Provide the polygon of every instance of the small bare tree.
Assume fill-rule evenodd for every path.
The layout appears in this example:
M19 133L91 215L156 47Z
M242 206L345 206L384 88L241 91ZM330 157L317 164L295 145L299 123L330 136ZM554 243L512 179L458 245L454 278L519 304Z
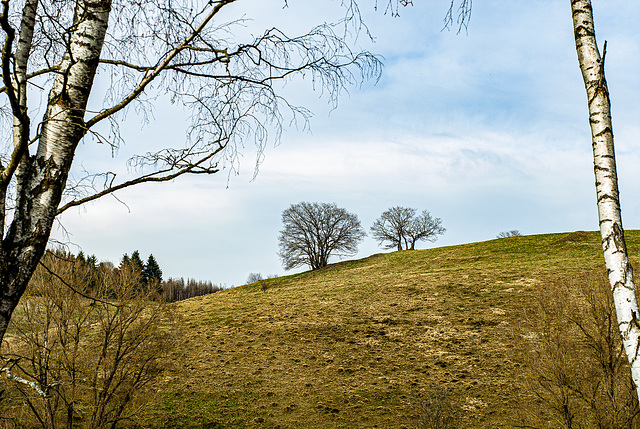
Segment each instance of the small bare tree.
M263 280L263 276L259 273L250 273L247 278L246 283L247 284L251 284L261 280Z
M279 255L286 270L304 265L308 265L313 270L327 266L330 255L342 257L354 255L357 251L358 244L366 234L362 228L358 217L333 203L317 203L302 202L292 205L282 213L282 220L285 228L279 232Z
M371 228L372 236L386 249L396 248L398 250L409 249L414 250L417 242L423 240L433 242L437 240L437 235L443 234L446 230L441 224L442 222L440 218L432 218L429 212L425 210L421 214L416 216L416 209L396 206L387 210L376 220Z
M442 222L440 218L432 218L429 212L425 210L419 215L415 217L410 224L406 232L410 243L410 250L414 250L415 246L418 241L426 241L435 242L438 235L442 235L446 230L441 224Z

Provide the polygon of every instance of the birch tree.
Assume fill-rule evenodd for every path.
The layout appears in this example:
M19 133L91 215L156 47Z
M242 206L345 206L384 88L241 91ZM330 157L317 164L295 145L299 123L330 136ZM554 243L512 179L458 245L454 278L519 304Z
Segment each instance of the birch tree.
M344 40L345 25L361 25L357 5L351 1L341 2L346 17L338 24L321 24L303 34L290 35L274 27L257 36L233 36L243 26L243 0L70 0L1 0L0 23L2 34L0 124L4 139L0 156L0 343L15 308L46 247L55 218L64 211L136 184L168 181L187 174L213 174L238 159L238 150L253 142L259 155L267 141L277 140L284 123L297 120L306 121L310 113L304 108L290 104L279 92L283 83L301 75L334 101L347 85L380 75L381 62L370 52L353 52ZM122 179L117 166L107 171L93 171L74 179L70 174L79 144L107 144L116 152L121 143L118 125L132 108L143 113L156 97L167 94L173 102L190 110L191 123L183 146L159 147L128 160L137 174ZM110 83L106 93L93 95L96 77ZM286 1L272 5L279 11Z
M617 320L639 399L640 397L640 327L638 323L639 313L632 268L628 256L623 230L620 206L609 93L604 72L606 52L606 41L601 55L596 42L591 0L572 0L571 4L576 47L578 59L586 90L592 141L598 213L604 258L615 305Z

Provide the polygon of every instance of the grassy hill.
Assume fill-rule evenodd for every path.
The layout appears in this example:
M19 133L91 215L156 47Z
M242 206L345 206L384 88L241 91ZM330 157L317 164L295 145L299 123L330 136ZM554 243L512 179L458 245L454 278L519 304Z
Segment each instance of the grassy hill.
M543 284L573 278L583 272L604 270L598 233L576 232L511 238L418 251L406 251L375 255L361 260L340 262L322 270L269 280L182 302L178 306L181 327L178 345L168 361L169 370L156 387L160 404L149 424L156 427L251 428L410 428L421 412L421 404L435 387L446 393L463 418L461 427L513 427L514 410L526 394L519 382L520 364L514 356L521 342L513 329L525 306ZM631 255L639 255L640 233L630 230L627 239Z

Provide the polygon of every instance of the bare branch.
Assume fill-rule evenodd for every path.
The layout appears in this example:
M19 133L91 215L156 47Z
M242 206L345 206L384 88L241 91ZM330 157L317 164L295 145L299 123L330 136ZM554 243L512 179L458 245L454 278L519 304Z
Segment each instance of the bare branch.
M29 79L40 76L50 73L55 72L59 70L59 66L54 66L47 68L43 69L30 73L26 76L28 82ZM4 93L7 92L7 88L5 85L4 87L0 87L0 93ZM44 89L33 83L31 84L35 86L42 90Z
M143 175L116 185L112 185L116 175L113 174L108 186L104 189L92 195L68 202L57 210L57 216L68 209L97 199L128 187L143 183L169 181L186 174L216 174L219 170L214 166L207 166L206 163L212 159L215 155L225 148L221 145L218 150L205 155L199 160L193 163L189 162L181 164L181 162L187 160L186 156L181 159L175 159L173 152L167 151L166 155L162 161L169 162L169 167ZM161 159L158 156L155 161L160 163Z
M466 32L471 18L472 4L472 0L460 0L460 4L457 10L457 18L455 19L455 23L458 27L457 31L458 35L463 29L463 27ZM451 0L449 8L447 12L443 21L444 25L443 29L450 29L454 24L454 18L455 0Z

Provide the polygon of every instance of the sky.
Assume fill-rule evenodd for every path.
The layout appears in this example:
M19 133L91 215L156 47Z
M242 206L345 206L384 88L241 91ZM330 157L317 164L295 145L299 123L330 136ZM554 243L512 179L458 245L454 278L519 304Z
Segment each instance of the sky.
M598 229L586 96L576 57L569 1L543 0L520 2L490 0L474 2L468 31L441 31L449 1L416 1L395 17L362 1L360 7L374 40L361 34L352 46L379 54L385 65L380 80L350 87L340 98L336 109L307 81L296 81L282 91L294 104L303 105L313 112L309 130L287 128L278 144L267 146L257 175L254 179L255 151L249 146L242 151L238 172L227 169L213 176L184 177L169 183L140 185L63 214L53 236L102 260L118 263L123 254L139 250L143 258L153 253L166 277L186 277L210 281L227 287L244 284L249 274L286 275L277 254L282 211L299 201L333 202L358 216L366 232L383 211L397 205L429 211L448 230L434 243L421 243L419 249L491 240L502 231L517 229L525 235ZM600 46L607 40L606 70L611 99L624 228L640 229L640 38L637 34L640 2L593 0L596 32ZM289 7L282 9L283 0L239 1L226 17L249 19L245 31L252 33L276 25L293 34L341 17L340 1L289 0ZM157 142L184 142L187 120L185 111L163 99L158 99L152 121L144 127L140 118L130 114L121 127L126 142L118 158ZM77 164L111 162L103 149L86 142L77 154ZM365 238L355 259L384 251L372 237Z

